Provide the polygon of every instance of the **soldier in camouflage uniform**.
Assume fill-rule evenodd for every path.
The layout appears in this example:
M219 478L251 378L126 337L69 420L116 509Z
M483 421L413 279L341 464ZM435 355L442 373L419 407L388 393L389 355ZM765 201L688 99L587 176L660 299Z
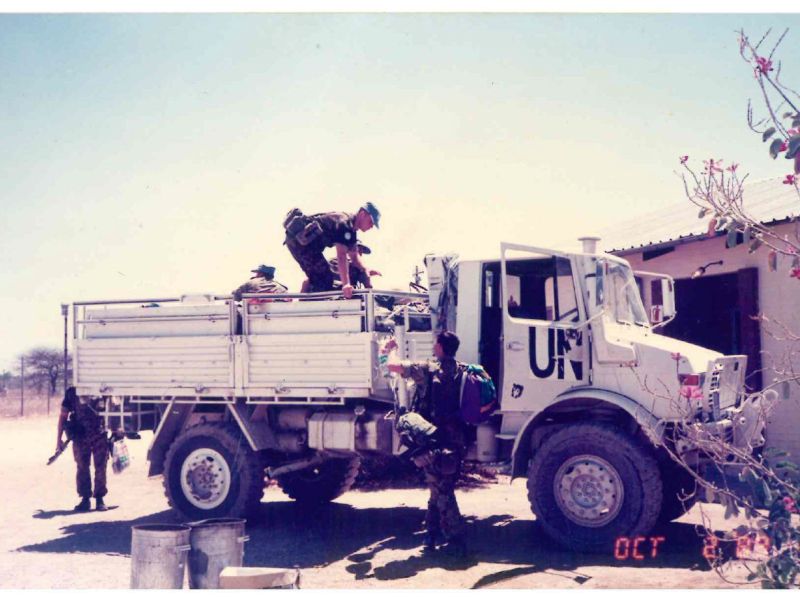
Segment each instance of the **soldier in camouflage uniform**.
M102 417L98 413L100 401L84 401L79 398L74 387L69 387L66 392L62 404L58 424L57 442L56 451L60 449L65 442L63 436L65 425L70 414L74 415L72 421L73 453L77 466L76 482L78 495L83 499L74 509L83 513L91 509L90 500L92 494L96 500L96 510L101 511L108 510L103 500L107 492L106 480L109 446ZM94 494L92 490L90 468L92 458L94 462Z
M438 335L434 349L435 361L388 363L389 370L414 381L416 388L415 398L411 408L436 427L437 448L414 461L423 468L430 493L425 523L427 531L424 549L433 550L442 537L453 554L463 556L466 551L462 519L455 496L455 488L466 449L466 426L460 414L460 385L465 366L454 359L459 345L458 337L453 332L445 331Z
M246 282L233 291L232 295L236 301L242 301L242 294L247 293L281 294L287 292L289 288L274 280L275 268L263 264L250 272L256 273Z
M370 271L368 272L357 267L348 258L348 262L350 282L354 288L371 288L372 286L370 275L381 275L376 271ZM334 257L328 261L332 272L334 275L334 283L341 285L339 273L338 258ZM371 254L370 248L362 244L358 243L357 250L359 257L366 255Z
M361 262L357 250L357 231L366 232L374 226L378 227L380 213L373 203L368 202L354 214L339 212L322 213L308 216L299 215L295 222L301 224L297 232L293 233L287 227L285 244L308 278L303 285L302 292L321 292L334 290L334 275L322 252L327 248L335 246L343 295L347 298L352 298L353 285L350 279L348 265L350 261L356 268L367 274L367 281L370 276L381 275L376 271L368 271Z

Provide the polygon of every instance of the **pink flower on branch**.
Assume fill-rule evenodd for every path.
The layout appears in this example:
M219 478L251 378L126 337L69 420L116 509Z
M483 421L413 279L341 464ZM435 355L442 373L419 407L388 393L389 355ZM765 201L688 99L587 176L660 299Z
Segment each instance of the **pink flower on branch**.
M800 279L800 268L792 268L790 272L790 278L795 278Z
M689 158L688 154L680 157L680 163L684 166L687 162Z
M714 159L709 159L708 161L704 161L704 164L708 173L713 175L715 173L720 173L723 169L722 164L723 160L719 159L715 161Z
M734 173L738 167L739 165L736 163L732 163L726 170L732 173Z
M758 65L758 69L760 72L765 74L773 70L772 65L772 61L764 57L756 57L756 61Z
M791 174L787 174L785 179L784 179L782 183L784 184L791 185L795 185L796 181L795 175Z
M778 152L783 152L787 150L788 148L788 140L783 140L782 144L779 149Z

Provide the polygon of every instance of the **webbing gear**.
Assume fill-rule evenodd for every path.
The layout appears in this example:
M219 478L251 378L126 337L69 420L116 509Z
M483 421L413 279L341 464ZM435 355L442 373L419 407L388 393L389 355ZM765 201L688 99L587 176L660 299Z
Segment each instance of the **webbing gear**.
M305 228L308 223L308 218L304 216L301 210L297 208L294 208L288 212L283 222L283 226L289 236L296 237Z
M401 437L403 443L413 449L420 448L431 448L437 444L437 427L424 418L419 413L409 412L402 415L397 419L396 428Z

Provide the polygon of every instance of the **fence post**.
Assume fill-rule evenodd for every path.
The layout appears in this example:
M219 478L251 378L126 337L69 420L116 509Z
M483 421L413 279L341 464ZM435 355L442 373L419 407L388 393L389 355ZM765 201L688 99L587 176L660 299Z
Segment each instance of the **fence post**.
M20 358L21 363L20 372L20 381L21 385L20 388L21 392L20 413L20 417L24 416L24 390L25 386L24 365L24 356Z

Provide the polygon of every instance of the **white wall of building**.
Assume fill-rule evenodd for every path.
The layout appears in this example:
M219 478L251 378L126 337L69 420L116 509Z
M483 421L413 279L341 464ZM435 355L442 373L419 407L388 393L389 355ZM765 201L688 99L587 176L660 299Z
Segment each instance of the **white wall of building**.
M800 336L800 280L789 277L791 259L779 257L777 272L770 272L767 261L767 251L763 246L751 255L744 244L731 249L725 248L725 235L677 245L674 251L644 262L641 251L630 253L621 252L617 253L629 261L634 269L668 274L677 279L688 278L698 267L719 259L724 261L724 265L709 267L707 275L734 273L742 268L758 267L758 302L761 313L773 322L774 335L761 326L762 376L763 385L767 386L776 378L771 366L785 364L792 359L786 355L791 348L791 344L776 338L784 336L780 323L796 334ZM790 452L795 461L800 461L800 386L793 384L776 389L782 397L770 416L767 427L767 444ZM782 235L794 236L795 224L784 224L774 227L774 231ZM793 365L796 371L800 373L800 355L793 357ZM800 350L799 343L794 345L795 350Z

